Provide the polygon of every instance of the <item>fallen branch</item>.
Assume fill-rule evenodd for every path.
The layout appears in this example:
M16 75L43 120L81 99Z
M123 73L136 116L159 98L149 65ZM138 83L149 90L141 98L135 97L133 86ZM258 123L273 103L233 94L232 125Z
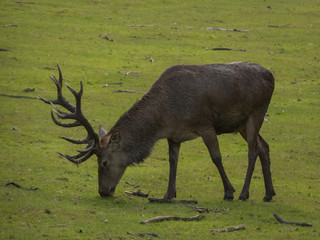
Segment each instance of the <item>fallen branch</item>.
M12 185L18 188L25 190L29 190L34 191L39 189L39 187L33 187L27 188L23 187L20 185L14 182L10 181L9 181L3 185L6 186Z
M241 32L249 32L249 30L245 30L235 29L227 29L216 27L208 27L204 29L209 30L215 30L226 31Z
M208 213L213 212L225 212L229 211L229 207L228 209L215 209L211 210L207 208L199 207L188 204L187 206L191 208L192 209L188 212L193 211L195 211L199 213L204 213L204 212Z
M135 188L141 187L139 186L141 185L136 185L131 183L127 181L125 181L126 184Z
M13 95L1 94L0 92L0 96L8 97L15 98L31 99L39 99L39 97L33 97L25 96Z
M147 199L148 195L148 194L141 192L140 190L136 191L129 190L124 192L126 193L126 194L138 196L142 197L146 197Z
M17 2L16 3L20 4L18 3L23 4L35 4L35 2L19 2L21 1Z
M211 50L215 51L219 50L234 51L241 51L245 52L247 50L243 49L235 49L223 47L219 47L217 48L211 48L213 49L206 48L206 50Z
M35 90L35 88L27 88L22 91L24 92L34 92Z
M215 229L211 231L212 234L226 232L231 232L239 230L243 230L245 229L245 225L241 224L241 225L230 227L222 229Z
M129 235L136 236L140 237L149 236L153 237L162 238L161 236L155 233L136 233L136 234L129 232L126 233Z
M197 204L198 202L199 201L193 200L174 200L170 199L172 200L166 199L150 198L148 198L149 202L152 203L190 203L188 204L192 203Z
M279 223L290 224L301 226L311 227L313 225L305 222L294 222L288 221L282 218L276 214L273 214L273 215Z
M146 94L142 92L138 92L131 90L115 90L117 91L113 91L113 93L131 93L142 94Z
M159 25L157 24L154 24L150 25L128 25L128 27L154 27Z
M277 28L284 28L292 24L286 24L284 25L268 25L268 27Z
M102 38L111 42L113 42L113 39L112 39L105 35L101 34L97 35Z
M9 27L17 27L19 25L13 24L7 24L3 26L6 28Z
M139 224L145 224L155 222L167 221L174 220L191 221L197 221L205 217L205 215L201 214L198 215L190 217L186 217L170 216L158 216L144 221Z

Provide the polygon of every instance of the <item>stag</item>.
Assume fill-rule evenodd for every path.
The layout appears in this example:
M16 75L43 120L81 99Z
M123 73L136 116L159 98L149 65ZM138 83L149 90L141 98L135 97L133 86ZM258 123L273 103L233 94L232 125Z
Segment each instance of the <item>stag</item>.
M170 167L168 187L163 199L171 199L176 197L176 173L180 146L182 142L200 137L202 138L221 177L224 188L224 200L233 200L235 191L229 180L222 164L217 135L228 133L239 133L248 144L248 166L244 185L238 200L245 200L249 198L249 188L257 157L260 158L266 191L263 201L271 201L275 193L271 177L269 151L269 146L259 133L265 117L274 89L274 78L270 71L257 64L241 62L237 63L198 65L179 65L170 67L164 71L148 92L125 113L124 113L108 133L101 125L97 135L81 110L81 99L83 91L82 81L80 84L80 91L76 92L73 88L66 84L69 89L76 99L76 107L69 103L62 94L63 80L61 70L58 65L59 81L55 76L51 77L57 88L57 99L52 101L39 97L43 102L53 105L54 111L50 112L54 123L62 127L71 127L82 126L86 129L88 134L84 140L76 140L64 137L61 138L75 144L87 144L87 147L76 155L72 156L58 153L73 163L79 164L85 161L95 154L98 160L99 192L101 196L113 196L116 187L128 166L140 163L148 157L155 142L160 139L166 138L169 146L169 163ZM73 119L74 123L64 123L56 119L55 114L61 119ZM55 106L59 105L69 111L64 113Z

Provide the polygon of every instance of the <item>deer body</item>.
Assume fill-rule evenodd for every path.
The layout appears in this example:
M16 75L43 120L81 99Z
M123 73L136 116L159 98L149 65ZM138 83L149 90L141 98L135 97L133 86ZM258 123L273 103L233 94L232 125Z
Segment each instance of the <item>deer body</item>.
M157 140L165 138L168 140L170 169L168 189L164 198L169 199L176 197L176 188L175 184L177 165L181 143L198 137L202 138L210 154L212 160L218 169L223 183L225 192L224 199L229 200L233 199L234 190L226 174L222 164L217 135L227 133L239 132L248 144L248 153L249 163L245 183L239 198L245 201L249 196L249 187L256 159L259 155L262 166L266 189L265 201L270 201L275 194L271 178L270 168L269 149L268 145L259 134L274 88L274 78L268 70L255 63L239 63L200 65L179 65L168 68L153 85L146 95L132 106L117 122L109 132L100 127L100 141L95 152L98 156L99 188L100 195L106 196L112 195L127 166L141 162L150 154L152 147Z

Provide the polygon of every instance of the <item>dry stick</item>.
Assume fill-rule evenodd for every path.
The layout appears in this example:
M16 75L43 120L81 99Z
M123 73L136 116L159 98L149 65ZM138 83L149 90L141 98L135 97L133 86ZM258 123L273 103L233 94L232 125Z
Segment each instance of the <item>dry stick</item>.
M13 98L17 98L32 99L39 99L39 97L33 97L25 96L13 95L1 94L0 92L0 96L9 97Z
M208 212L206 213L215 212L225 212L229 211L229 207L228 209L215 209L211 210L207 208L201 207L191 206L193 205L188 204L187 206L191 208L192 209L188 212L193 211L195 211L199 213Z
M283 28L288 26L292 24L286 24L284 25L268 25L268 27L279 28Z
M145 224L155 222L167 221L172 220L192 221L197 221L205 217L205 215L201 214L198 215L190 217L186 217L170 216L159 216L146 220L142 222L139 223L141 224Z
M138 92L131 90L115 90L117 91L113 91L113 93L131 93L142 94L146 94L142 92Z
M154 24L150 25L128 25L128 27L154 27L159 25L157 24Z
M126 233L129 235L136 236L140 237L149 236L155 237L162 238L161 236L155 233L136 233L136 234L129 232Z
M223 47L217 47L219 48L214 48L210 49L206 48L206 50L210 50L217 51L218 50L219 52L219 50L234 51L241 51L245 52L247 50L243 49L235 49Z
M101 34L99 35L98 36L106 40L113 42L113 39L112 39L105 35Z
M125 181L126 184L135 188L141 187L139 186L141 185L136 185L131 183L127 181Z
M238 230L243 230L245 229L245 225L241 224L241 225L230 227L222 229L215 229L211 231L212 234L216 233L229 232L235 231Z
M33 187L27 188L23 187L20 185L14 182L10 181L9 181L3 185L6 186L12 185L18 188L25 190L29 190L34 191L39 189L39 187Z
M124 192L126 193L126 194L138 196L147 198L148 196L149 195L140 191L141 190L136 191L129 190Z
M286 220L285 220L276 214L273 214L273 215L276 219L278 222L288 224L292 224L296 225L301 226L311 227L313 225L305 222L290 222Z
M192 203L197 204L198 202L199 201L193 200L174 200L164 199L152 198L148 198L149 202L152 203Z
M206 30L216 30L227 31L242 32L249 32L249 30L245 30L235 29L227 29L216 27L207 27Z

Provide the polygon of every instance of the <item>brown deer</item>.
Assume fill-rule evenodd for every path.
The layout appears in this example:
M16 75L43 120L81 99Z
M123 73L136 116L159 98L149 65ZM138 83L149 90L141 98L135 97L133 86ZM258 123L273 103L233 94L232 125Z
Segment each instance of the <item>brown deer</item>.
M74 119L74 123L63 123L57 120L51 110L52 120L58 125L64 127L71 127L82 126L87 130L88 134L84 140L75 140L65 137L61 137L71 143L80 144L88 144L86 148L74 156L59 154L74 163L80 164L95 154L98 159L99 192L101 196L112 196L123 174L128 166L138 164L148 157L155 142L160 139L167 138L169 149L169 160L170 168L168 188L164 198L169 199L176 197L176 175L179 152L181 143L198 137L202 138L210 154L212 160L218 169L224 186L224 200L233 200L234 189L229 180L222 164L217 135L227 133L235 133L239 132L248 144L248 167L244 185L238 200L246 200L249 196L249 187L254 169L257 156L260 158L266 191L264 201L271 201L275 193L271 177L269 153L269 147L266 141L259 134L274 88L274 78L270 71L257 64L240 62L225 64L191 65L179 65L170 67L164 71L148 92L125 113L124 113L108 133L101 125L99 131L99 137L82 113L81 108L81 97L84 89L80 81L81 90L77 92L67 84L67 86L77 100L75 107L66 100L62 94L63 78L59 67L59 82L55 77L51 77L57 88L58 95L56 100L50 101L40 97L40 99L54 107L56 114L60 119ZM55 105L60 105L69 111L69 113L60 111Z

